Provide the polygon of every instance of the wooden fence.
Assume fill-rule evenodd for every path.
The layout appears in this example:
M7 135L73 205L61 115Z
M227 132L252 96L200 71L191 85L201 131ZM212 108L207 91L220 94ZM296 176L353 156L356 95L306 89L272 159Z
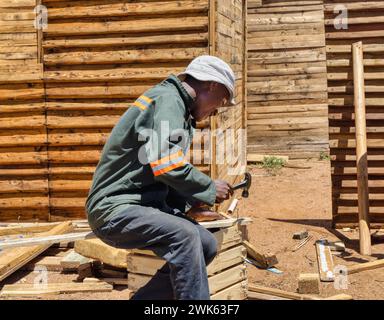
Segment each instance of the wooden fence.
M69 1L55 0L42 0L41 4L48 8L48 29L36 30L33 26L33 6L40 2L24 0L0 1L13 4L15 16L14 33L0 39L14 43L19 40L17 35L28 31L29 47L15 48L14 59L26 65L28 53L34 65L14 74L15 78L19 79L17 84L10 83L8 71L3 68L0 98L8 106L0 112L1 147L0 154L0 167L2 190L0 209L0 220L31 219L52 221L85 217L84 205L101 152L111 130L120 117L140 94L172 73L178 73L194 58L203 54L214 54L226 60L232 65L238 77L237 106L231 109L223 108L216 117L199 124L199 128L219 128L230 127L245 128L244 78L244 11L245 1L239 0L148 1L96 0ZM227 176L227 164L220 165L213 156L213 163L198 165L201 170L213 177L222 176L234 181L239 175ZM0 11L3 19L11 17L7 11ZM210 135L211 144L215 146L218 138ZM33 72L33 79L22 79ZM7 56L0 47L0 57ZM27 12L21 19L21 8ZM16 104L15 99L22 99L21 104ZM16 86L21 91L14 91L12 86Z

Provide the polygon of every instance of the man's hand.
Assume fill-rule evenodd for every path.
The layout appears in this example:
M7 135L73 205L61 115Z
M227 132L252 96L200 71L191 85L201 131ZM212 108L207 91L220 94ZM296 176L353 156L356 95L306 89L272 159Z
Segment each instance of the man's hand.
M220 180L215 180L214 182L216 186L216 203L221 203L224 201L229 199L232 194L233 196L233 191L231 187L226 181Z

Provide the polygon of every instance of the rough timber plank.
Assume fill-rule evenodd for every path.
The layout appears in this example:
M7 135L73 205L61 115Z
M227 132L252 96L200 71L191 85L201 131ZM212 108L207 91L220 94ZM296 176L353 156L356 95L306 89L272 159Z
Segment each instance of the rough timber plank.
M106 244L99 239L92 239L88 240L84 240L76 241L74 249L78 253L86 257L101 261L102 262L109 265L120 268L127 268L127 259L129 255L130 251L128 250L114 248Z
M31 247L24 247L7 249L3 251L0 256L0 281L4 279L11 274L16 271L23 266L42 253L52 245L50 244L44 244L42 245L38 245ZM65 233L73 230L73 226L71 222L64 222L59 225L54 227L50 231L40 234L42 236L56 235Z
M83 292L81 293L90 292L110 292L113 290L113 286L110 284L102 282L95 283L49 283L45 285L37 286L34 284L21 284L5 285L0 293L0 296L4 297L27 296L32 296L48 294L55 294L76 293Z

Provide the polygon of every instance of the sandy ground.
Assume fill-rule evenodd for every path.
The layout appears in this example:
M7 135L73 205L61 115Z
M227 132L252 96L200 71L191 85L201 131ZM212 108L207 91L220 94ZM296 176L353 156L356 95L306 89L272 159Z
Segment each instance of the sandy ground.
M316 256L315 241L324 237L332 241L341 240L345 242L347 248L345 253L341 257L334 256L334 264L347 266L384 257L384 244L374 244L372 257L363 257L358 254L358 231L342 232L331 228L332 211L331 206L331 190L330 163L326 161L297 161L293 164L300 166L308 166L312 169L300 169L284 168L274 176L265 176L265 170L251 165L250 169L254 178L250 198L241 200L239 208L240 215L252 217L254 222L248 229L249 240L263 253L269 252L276 254L279 261L277 268L284 273L280 275L248 266L250 283L281 289L293 292L297 290L297 279L300 273L317 273L318 269ZM350 294L355 299L384 299L384 268L351 275L347 277L349 281L348 290L336 290L333 283L321 283L321 296L325 297L341 293ZM296 252L290 251L298 242L292 238L293 233L307 229L314 238L305 246Z
M314 242L319 239L324 238L334 241L339 239L345 242L347 249L343 256L339 257L334 256L335 264L347 266L384 257L384 244L374 244L372 257L363 257L358 254L358 232L354 230L350 232L340 232L331 229L331 192L330 163L326 161L296 161L291 163L296 165L310 167L310 169L303 169L283 168L274 175L270 175L263 169L251 165L249 169L253 176L253 183L249 198L241 200L236 214L253 218L253 223L248 228L248 236L250 241L260 252L276 254L279 261L277 267L283 274L277 274L249 265L248 270L250 283L281 289L293 292L297 291L297 279L300 273L318 273L316 253ZM384 268L355 274L349 276L348 290L335 290L333 283L321 283L321 296L325 297L337 294L344 293L352 295L354 299L384 299ZM129 299L130 291L123 287L116 287L114 291L110 293L74 294L45 297L49 299L79 299L83 300L94 299ZM10 283L32 283L37 275L32 272L25 272L19 271L6 279L0 286ZM293 233L307 229L314 238L297 252L292 252L291 248L297 244L297 240L292 239ZM65 274L49 272L48 279L49 283L60 283L74 281L77 276L73 274Z

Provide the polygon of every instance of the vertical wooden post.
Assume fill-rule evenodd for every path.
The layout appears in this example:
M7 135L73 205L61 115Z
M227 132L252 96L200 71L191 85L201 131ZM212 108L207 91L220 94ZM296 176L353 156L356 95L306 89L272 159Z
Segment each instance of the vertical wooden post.
M216 18L217 0L210 0L209 3L209 55L216 55L216 29L217 31L216 24L217 20ZM216 147L217 139L215 135L217 127L217 115L210 116L210 127L211 137L210 141L211 147L211 153L210 175L212 179L217 179L217 165L216 158L217 154Z
M357 172L358 199L359 215L360 248L360 253L363 255L371 255L371 238L369 226L369 198L368 175L367 145L366 128L366 117L365 94L364 73L363 50L362 42L357 42L352 45L353 61L354 89L355 124L356 128L356 150Z

